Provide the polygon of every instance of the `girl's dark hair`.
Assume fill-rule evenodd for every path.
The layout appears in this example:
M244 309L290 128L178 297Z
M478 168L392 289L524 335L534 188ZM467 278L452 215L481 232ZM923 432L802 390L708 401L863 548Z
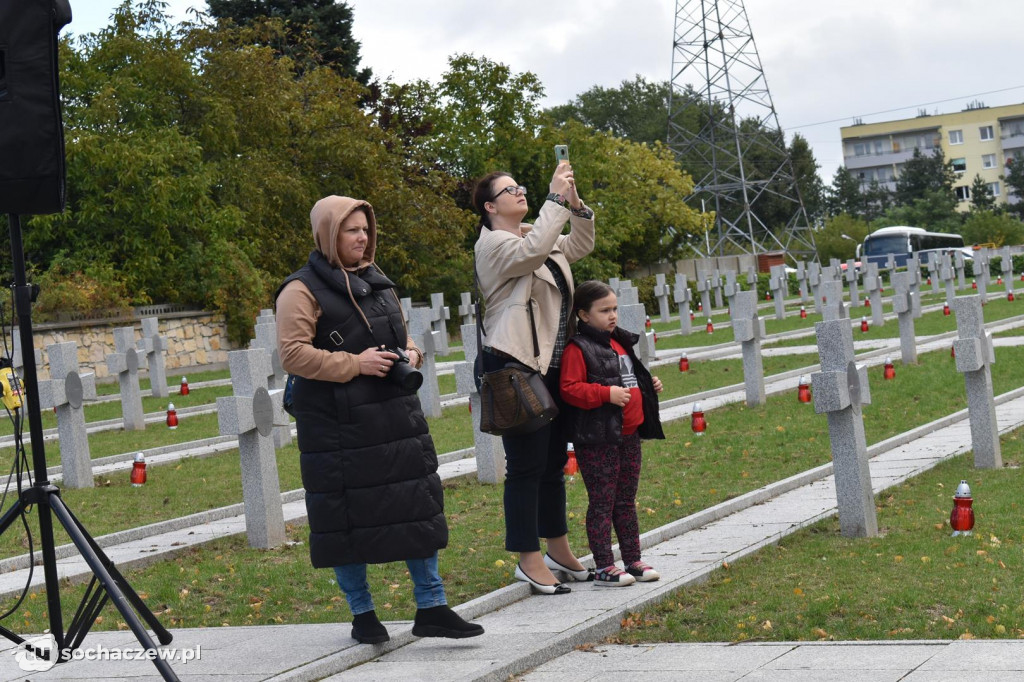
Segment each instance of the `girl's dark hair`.
M492 200L493 196L492 188L492 184L494 180L500 177L512 177L510 173L502 171L495 171L486 175L478 180L474 188L472 198L474 208L480 217L481 226L491 229L490 219L490 215L485 209L484 204Z
M582 310L588 312L596 301L615 293L611 286L598 280L588 280L577 287L574 293L569 323L569 336L574 335L579 320L578 312Z

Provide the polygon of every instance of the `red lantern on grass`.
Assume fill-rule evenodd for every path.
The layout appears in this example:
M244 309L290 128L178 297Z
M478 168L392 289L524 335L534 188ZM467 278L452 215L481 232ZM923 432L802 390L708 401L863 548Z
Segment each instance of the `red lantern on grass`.
M860 329L862 333L865 333L869 331L869 325L866 319L866 317L862 317L861 323L860 325Z
M812 399L810 384L810 379L806 375L800 376L798 387L798 401L802 403L810 403Z
M806 319L807 315L806 310L804 306L801 306L800 311L800 318L802 319Z
M178 425L178 419L174 405L170 402L166 415L166 423L170 430L176 429Z
M973 501L969 486L965 480L962 480L957 488L954 498L954 506L950 518L950 523L953 530L952 536L971 534L975 521L974 512L972 507Z
M706 428L706 422L702 408L701 403L694 403L691 416L691 426L692 430L696 435L700 436L704 435Z
M679 372L687 372L689 369L689 361L686 353L682 353L679 360Z
M187 381L187 377L183 376L181 381L180 388L180 395L185 396L189 394L189 386Z
M133 487L140 487L145 484L147 479L146 468L146 463L143 454L140 452L135 455L130 476L130 482Z
M883 377L886 380L891 380L895 378L895 372L893 363L891 357L886 357L885 359Z
M571 477L575 476L578 471L578 463L576 457L573 443L569 442L567 445L567 454L568 458L563 470L564 474Z

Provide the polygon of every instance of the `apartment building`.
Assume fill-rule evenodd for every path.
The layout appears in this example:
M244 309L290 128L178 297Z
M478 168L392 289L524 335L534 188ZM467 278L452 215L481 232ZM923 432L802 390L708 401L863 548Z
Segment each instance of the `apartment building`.
M956 176L954 188L958 201L958 210L965 211L969 209L971 187L977 174L981 176L999 203L1015 203L1021 199L1009 194L1002 174L1007 161L1024 154L1024 104L991 107L975 104L960 112L947 114L921 115L915 118L867 124L857 124L841 128L845 167L860 180L864 189L874 181L893 191L903 165L917 149L923 154L929 155L939 148L951 163Z

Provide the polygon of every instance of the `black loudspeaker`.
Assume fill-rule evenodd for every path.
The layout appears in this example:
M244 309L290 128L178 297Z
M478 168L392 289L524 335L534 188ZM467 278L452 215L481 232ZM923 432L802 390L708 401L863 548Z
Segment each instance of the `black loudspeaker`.
M0 0L0 213L17 214L45 214L63 211L65 201L65 157L58 74L58 31L72 20L69 0Z

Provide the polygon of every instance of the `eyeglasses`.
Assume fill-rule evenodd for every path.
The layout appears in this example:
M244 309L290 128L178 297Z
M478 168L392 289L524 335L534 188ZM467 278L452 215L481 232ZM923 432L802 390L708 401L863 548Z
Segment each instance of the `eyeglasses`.
M511 185L513 186L508 186L497 192L490 200L493 202L503 194L506 193L513 196L521 195L525 196L527 193L527 187L520 185Z

